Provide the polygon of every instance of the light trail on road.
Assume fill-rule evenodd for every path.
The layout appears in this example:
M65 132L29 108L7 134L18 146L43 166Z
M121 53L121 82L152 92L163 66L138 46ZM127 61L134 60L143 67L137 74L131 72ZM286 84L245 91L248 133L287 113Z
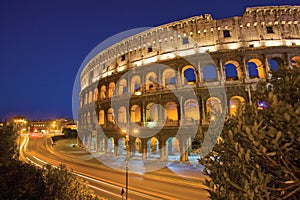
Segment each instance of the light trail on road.
M69 171L86 180L89 182L89 186L98 194L109 199L122 199L121 191L124 186L123 180L124 176L121 172L117 172L110 169L98 168L88 165L86 161L82 161L80 162L73 158L59 158L55 153L51 147L51 153L48 146L43 146L43 141L45 143L46 139L39 139L33 138L30 143L27 135L22 142L22 154L26 157L26 161L30 162L40 167L46 165L50 165L56 167L64 163ZM182 183L171 180L164 180L165 176L162 175L162 179L157 176L148 176L148 178L138 175L131 174L131 181L129 189L129 199L151 199L155 200L162 199L166 199L170 200L175 199L207 199L207 195L201 186L195 187L198 185L191 187ZM117 182L108 179L115 177L114 180L118 180ZM184 190L184 193L179 192ZM84 174L82 170L85 170ZM27 146L29 146L27 151Z

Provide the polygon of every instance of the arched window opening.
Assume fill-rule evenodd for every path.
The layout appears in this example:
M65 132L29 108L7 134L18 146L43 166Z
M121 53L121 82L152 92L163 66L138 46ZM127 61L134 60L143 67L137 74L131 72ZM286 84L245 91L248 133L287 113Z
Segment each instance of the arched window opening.
M131 122L141 122L141 108L137 105L133 105L131 108Z
M111 137L107 139L107 152L110 153L114 153L114 139Z
M92 117L91 115L92 118L92 122L95 124L99 123L98 122L98 116L96 112L94 112L96 111L92 112Z
M79 130L83 128L84 127L83 124L84 120L83 119L83 115L79 115L78 118L79 116L78 121L78 125L77 129L79 129Z
M94 101L97 101L98 99L98 88L95 88L94 93Z
M183 81L182 79L183 84L187 84L191 85L195 84L198 80L198 77L197 77L195 68L193 66L187 65L189 66L185 66L182 70L182 75Z
M121 106L118 110L118 122L122 124L126 123L127 121L127 117L126 113L127 115L126 108L123 106Z
M90 125L91 123L91 115L89 111L87 114L87 124Z
M168 102L165 106L165 108L167 116L167 121L178 121L178 115L177 104L174 102Z
M149 139L147 143L147 146L149 158L158 158L159 156L159 142L157 138L155 137L153 137Z
M151 72L147 74L146 77L146 90L156 90L158 86L157 81L157 75L153 72Z
M242 73L240 66L240 65L237 61L233 60L229 61L227 61L224 66L226 79L228 81L233 81L241 79Z
M270 70L277 71L281 68L283 68L283 60L280 58L276 57L271 59L270 58L269 64Z
M106 86L104 85L102 85L100 91L100 97L101 99L105 99L106 97Z
M94 75L94 73L92 70L89 74L89 78L88 81L89 85L92 84Z
M117 94L120 94L118 95L127 94L127 81L124 79L122 79L119 83L119 93Z
M109 85L108 96L108 98L111 98L113 94L115 86L115 83L113 82L112 81Z
M114 113L113 108L109 108L108 111L107 115L107 119L109 123L114 123Z
M158 115L159 105L157 104L151 103L147 105L146 110L146 121L149 122L158 122L159 118L158 120L159 113Z
M261 78L261 79L265 78L265 72L264 67L262 63L259 59L253 58L255 59L250 59L247 63L248 66L249 78L253 79L256 78Z
M84 104L85 106L88 102L88 95L89 94L85 93L84 98Z
M245 104L245 99L243 97L239 96L234 96L230 99L229 104L229 111L230 115L235 116L237 112L237 110Z
M91 136L90 145L90 149L88 150L93 151L95 152L97 144L96 131L92 131Z
M257 67L255 63L253 62L248 62L248 67L249 77L253 79L254 78L259 78Z
M135 83L134 86L134 91L138 91L142 89L141 88L140 89L139 84Z
M205 82L209 82L218 81L217 71L215 66L213 65L207 65L203 67L203 77Z
M104 153L105 151L104 147L105 149L105 144L104 146L106 138L102 137L101 138L99 137L97 138L98 146L98 152Z
M163 86L174 85L176 85L176 77L175 70L170 69L166 69L165 71L164 69L163 76Z
M100 110L99 113L99 123L100 125L104 125L105 121L105 115L104 110Z
M86 112L83 116L83 127L86 128L87 126L87 121Z
M195 83L196 83L196 77L194 71L195 73L194 69L190 68L184 71L184 73L185 82L186 82L191 85Z
M140 84L141 86L141 80L139 76L134 76L131 80L131 94L133 94L137 91L141 91Z
M125 137L123 137L119 139L118 142L118 155L126 155L126 151L127 153L126 148L126 141Z
M206 104L206 115L207 119L212 120L216 120L216 116L221 113L222 113L222 108L220 99L215 97L210 97L212 98L207 99Z
M176 77L175 76L171 78L169 84L170 85L176 85Z
M93 101L93 92L91 91L89 91L88 102L88 103L92 103Z
M185 119L186 122L190 122L194 123L194 121L196 121L200 120L199 106L197 101L193 99L189 99L191 100L187 100L184 105L184 109Z
M142 152L142 142L140 138L136 138L135 141L135 151L133 151L137 154L141 154Z
M167 159L170 160L180 160L180 151L179 142L177 138L175 137L170 137L166 142L166 151Z

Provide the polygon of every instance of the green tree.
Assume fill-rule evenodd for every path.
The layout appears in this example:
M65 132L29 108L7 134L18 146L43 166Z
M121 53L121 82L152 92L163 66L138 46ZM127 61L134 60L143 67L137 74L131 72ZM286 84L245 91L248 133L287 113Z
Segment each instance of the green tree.
M17 136L16 132L13 130L13 126L4 126L0 128L0 167L3 166L7 166L12 162L14 161L18 154L17 151L17 146L16 142Z
M100 198L93 194L90 189L87 181L85 181L77 176L66 170L66 168L62 165L58 168L54 168L50 166L46 166L47 171L46 169L44 172L44 177L46 188L44 196L45 196L45 200L49 199L69 200L73 199L94 200L98 199Z
M224 141L216 145L211 153L200 161L206 168L205 172L209 178L205 182L211 199L299 199L300 193L300 107L299 101L300 97L299 89L300 83L300 73L296 70L283 70L274 73L269 81L259 87L253 105L247 105L239 110L236 116L227 119L221 135ZM261 109L256 104L259 100L263 100L268 104L267 108Z

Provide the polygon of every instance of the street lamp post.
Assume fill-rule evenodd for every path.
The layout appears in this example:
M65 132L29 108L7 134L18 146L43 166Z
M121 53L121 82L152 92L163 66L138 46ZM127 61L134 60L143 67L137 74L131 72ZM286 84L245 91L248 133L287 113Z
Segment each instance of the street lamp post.
M125 182L126 186L125 190L126 196L126 200L128 200L128 169L129 153L129 135L128 130L130 129L125 130L127 129L123 129L122 131L125 135L125 148L126 152L125 167L125 174L126 178ZM123 188L122 190L122 195L123 193Z
M126 157L126 200L128 200L128 161Z
M126 183L126 190L125 188L126 196L126 200L128 200L128 187L129 183L128 185L129 176L128 172L129 168L128 166L129 162L129 158L131 157L131 150L129 144L129 127L126 128L128 129L123 129L122 132L125 133L125 146L126 152L125 167ZM134 129L133 132L134 134L138 133L138 130ZM123 193L123 188L122 190L122 195ZM122 197L123 199L123 196Z
M128 166L129 154L128 150L129 152L129 135L127 130L125 138L126 140L126 159L125 163L126 167L125 165L126 175L126 200L128 200Z

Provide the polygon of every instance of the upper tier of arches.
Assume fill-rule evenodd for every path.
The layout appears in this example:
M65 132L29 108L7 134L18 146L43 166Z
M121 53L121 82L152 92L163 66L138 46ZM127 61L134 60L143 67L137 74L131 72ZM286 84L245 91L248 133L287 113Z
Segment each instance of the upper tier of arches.
M268 7L248 9L243 16L235 17L226 19L214 20L211 15L197 16L152 28L127 38L119 42L100 52L86 64L81 74L81 88L83 89L88 86L93 82L103 78L120 72L126 69L144 64L156 62L156 61L170 59L195 52L203 51L216 52L222 50L231 49L269 47L286 46L296 46L300 45L300 11L299 6L281 6L276 8L272 7ZM258 75L253 71L253 77Z

